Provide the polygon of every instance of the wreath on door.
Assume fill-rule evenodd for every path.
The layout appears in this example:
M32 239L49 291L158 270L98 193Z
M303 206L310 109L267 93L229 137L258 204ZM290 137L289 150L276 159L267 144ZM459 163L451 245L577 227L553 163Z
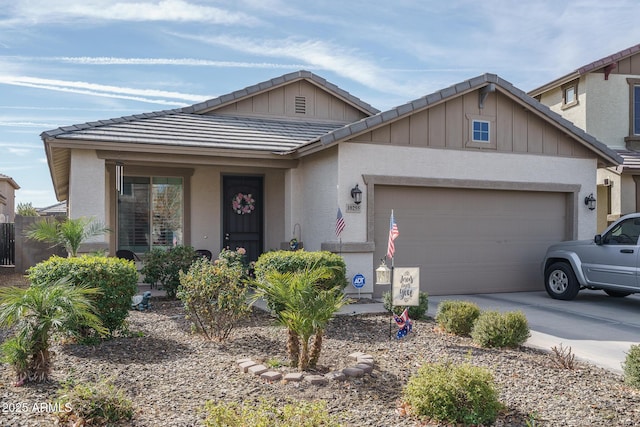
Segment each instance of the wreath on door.
M234 197L232 201L232 208L236 214L241 215L250 214L255 208L255 199L249 194L237 193Z

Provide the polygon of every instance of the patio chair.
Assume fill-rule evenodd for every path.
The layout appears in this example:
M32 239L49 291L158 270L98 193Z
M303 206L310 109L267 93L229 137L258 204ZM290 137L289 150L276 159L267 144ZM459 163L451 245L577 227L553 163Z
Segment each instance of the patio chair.
M139 262L141 260L134 252L129 250L122 249L116 251L116 257L123 259Z

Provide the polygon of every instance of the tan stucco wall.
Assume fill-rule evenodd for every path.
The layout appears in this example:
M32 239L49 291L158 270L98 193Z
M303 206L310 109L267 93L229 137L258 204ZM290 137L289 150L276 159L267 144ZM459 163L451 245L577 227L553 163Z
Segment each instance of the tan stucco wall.
M603 73L591 73L586 75L585 84L589 99L588 107L586 111L586 126L579 126L611 148L625 148L624 138L628 136L629 124L629 86L625 78L632 76L611 74L606 81Z
M69 186L69 202L68 209L70 218L88 217L107 225L106 190L106 179L105 160L97 157L95 150L82 150L76 149L71 151ZM88 242L103 244L107 248L108 235L92 237ZM91 246L88 251L96 250L100 246Z
M0 181L0 215L4 215L0 218L5 220L0 222L6 222L10 223L14 221L15 211L15 191L14 186L10 185L8 181Z

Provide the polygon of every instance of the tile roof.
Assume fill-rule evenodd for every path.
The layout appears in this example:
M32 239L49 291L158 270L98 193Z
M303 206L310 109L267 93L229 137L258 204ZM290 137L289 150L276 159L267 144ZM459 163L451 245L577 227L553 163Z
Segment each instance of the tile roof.
M43 132L43 137L73 140L113 142L132 144L144 144L224 149L254 150L280 153L289 151L302 144L315 140L325 134L343 126L344 124L320 122L221 115L209 115L189 114L173 110L160 113L152 113L59 128L52 131Z
M325 145L353 136L410 114L459 95L491 84L496 85L525 104L532 110L536 111L551 121L555 122L568 132L585 141L595 150L615 164L622 164L622 157L617 153L571 122L530 96L507 81L494 74L487 73L441 90L392 109L364 119L333 131L321 137L320 142Z
M528 92L532 96L537 96L551 89L576 79L582 75L601 69L611 64L629 57L639 52L640 52L640 44L638 44L620 51L582 66L571 72L543 85Z
M640 170L640 152L636 151L633 151L625 149L617 149L618 154L624 159L623 165L625 169L629 169Z

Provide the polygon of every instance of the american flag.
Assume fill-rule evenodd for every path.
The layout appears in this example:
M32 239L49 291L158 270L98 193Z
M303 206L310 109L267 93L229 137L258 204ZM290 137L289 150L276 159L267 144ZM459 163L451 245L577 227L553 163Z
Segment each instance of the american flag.
M395 220L393 210L392 211L390 221L389 238L388 243L387 258L393 258L395 251L395 247L394 240L398 237L399 233L397 224Z
M342 214L340 208L338 208L337 215L335 232L337 237L340 237L341 232L344 230L345 226L345 222Z
M408 308L406 307L400 316L394 315L394 319L397 324L399 329L396 335L397 338L400 339L407 335L408 333L412 331L412 322L408 314Z

